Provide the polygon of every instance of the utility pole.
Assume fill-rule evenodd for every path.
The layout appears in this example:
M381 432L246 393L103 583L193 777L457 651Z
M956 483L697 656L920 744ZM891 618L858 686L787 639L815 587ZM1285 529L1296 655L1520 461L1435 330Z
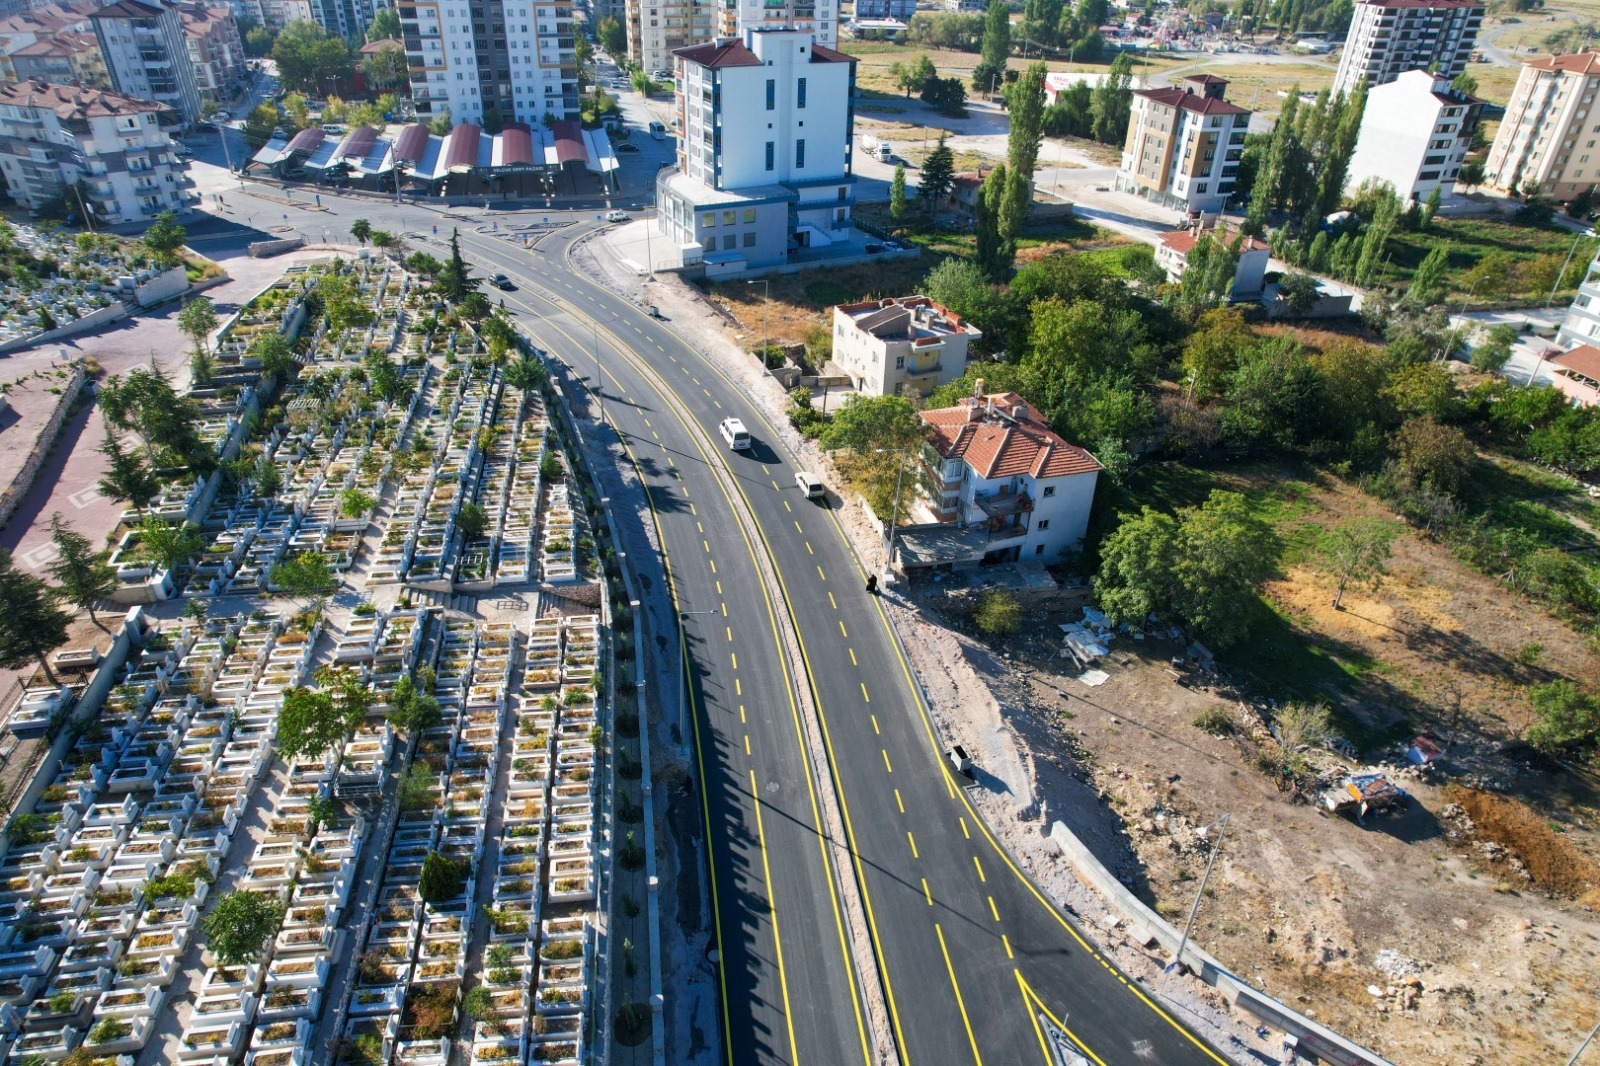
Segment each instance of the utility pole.
M1200 903L1217 857L1221 851L1227 827L1231 818L1231 813L1227 813L1209 825L1198 831L1202 837L1213 827L1220 826L1217 841L1210 854L1201 882L1190 910L1175 958L1167 968L1170 971L1183 968L1183 956Z
M1580 232L1576 236L1562 267L1555 280L1546 303L1546 310L1551 306L1562 279L1575 253L1576 249L1584 234Z
M1576 1066L1579 1059L1600 1031L1600 1022L1597 1022L1567 1062L1565 1066Z

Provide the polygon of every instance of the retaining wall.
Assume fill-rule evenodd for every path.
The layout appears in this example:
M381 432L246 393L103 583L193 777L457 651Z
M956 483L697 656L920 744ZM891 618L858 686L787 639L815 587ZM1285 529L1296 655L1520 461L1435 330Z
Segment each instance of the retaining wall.
M0 491L0 529L5 526L30 488L45 457L53 446L59 434L67 414L77 397L85 378L82 365L75 365L49 420L36 440L29 454L9 485Z

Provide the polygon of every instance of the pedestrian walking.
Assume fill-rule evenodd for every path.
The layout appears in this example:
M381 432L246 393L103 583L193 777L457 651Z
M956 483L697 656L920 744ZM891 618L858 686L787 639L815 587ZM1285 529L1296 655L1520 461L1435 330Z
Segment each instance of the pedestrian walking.
M866 589L869 593L876 594L877 590L877 576L874 574L869 574L866 580Z

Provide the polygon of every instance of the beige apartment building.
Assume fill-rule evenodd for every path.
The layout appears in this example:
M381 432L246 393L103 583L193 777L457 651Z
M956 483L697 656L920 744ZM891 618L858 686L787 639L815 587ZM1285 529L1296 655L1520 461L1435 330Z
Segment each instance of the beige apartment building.
M1132 192L1164 205L1193 212L1218 211L1235 192L1235 182L1251 112L1224 99L1227 80L1210 74L1186 77L1182 86L1137 91L1132 94L1132 115L1115 186L1119 191Z
M625 0L628 57L642 66L646 72L674 70L673 51L712 40L715 36L718 18L717 0Z
M1600 182L1600 113L1594 106L1600 83L1600 51L1586 50L1576 54L1547 57L1525 63L1506 109L1485 165L1485 185L1504 191L1536 185L1541 193L1557 200L1569 200Z

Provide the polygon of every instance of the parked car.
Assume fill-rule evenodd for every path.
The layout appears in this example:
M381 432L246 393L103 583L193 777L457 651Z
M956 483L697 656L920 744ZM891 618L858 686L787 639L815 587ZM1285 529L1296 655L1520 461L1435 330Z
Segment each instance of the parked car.
M623 152L636 153L640 150L638 146L631 143L625 142L613 146L616 152Z
M607 222L618 223L629 221L629 217L626 212L619 210L612 210L606 214L605 219Z
M507 276L502 273L492 275L491 282L495 287L505 291L515 291L515 286Z
M232 118L231 113L225 110L214 111L211 117L216 122L229 122Z

